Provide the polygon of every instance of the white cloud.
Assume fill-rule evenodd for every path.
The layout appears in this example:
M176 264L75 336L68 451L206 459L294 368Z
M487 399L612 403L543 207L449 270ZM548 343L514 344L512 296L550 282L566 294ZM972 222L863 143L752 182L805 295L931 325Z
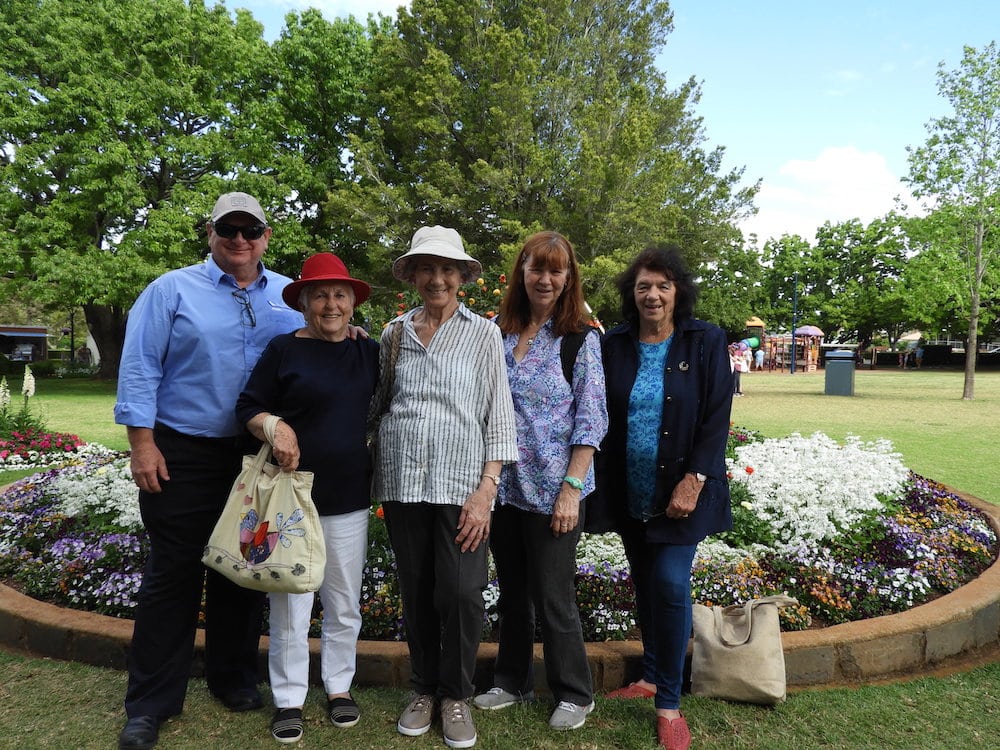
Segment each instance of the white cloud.
M746 235L756 233L761 243L772 237L779 237L783 234L796 234L811 242L815 241L815 231L827 221L834 223L857 219L866 224L875 218L883 216L895 207L895 197L900 196L907 202L910 197L906 187L888 168L885 157L875 152L863 152L853 147L827 147L813 160L792 160L782 165L778 171L779 177L771 183L764 182L757 197L758 214L742 223L741 227Z

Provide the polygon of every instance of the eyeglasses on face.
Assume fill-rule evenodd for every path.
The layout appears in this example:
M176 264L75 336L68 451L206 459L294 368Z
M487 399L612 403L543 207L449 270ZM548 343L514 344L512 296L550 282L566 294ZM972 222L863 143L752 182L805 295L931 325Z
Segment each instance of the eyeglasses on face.
M256 327L256 317L250 299L248 292L244 289L240 289L232 292L232 297L242 305L241 315L241 319L245 325L249 324L250 327Z
M213 223L214 232L225 239L232 239L236 237L237 233L241 233L243 237L247 241L253 241L261 238L267 230L267 226L261 224L246 226L242 226L226 223Z

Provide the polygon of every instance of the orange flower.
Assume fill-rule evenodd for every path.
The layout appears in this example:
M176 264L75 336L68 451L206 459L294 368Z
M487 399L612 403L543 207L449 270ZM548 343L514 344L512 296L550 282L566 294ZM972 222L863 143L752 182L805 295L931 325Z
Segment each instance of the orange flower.
M747 466L746 468L745 466L745 470L748 475L754 474L754 470L752 466Z
M376 510L375 513L376 517L380 519L384 519L384 511L383 506L379 505Z

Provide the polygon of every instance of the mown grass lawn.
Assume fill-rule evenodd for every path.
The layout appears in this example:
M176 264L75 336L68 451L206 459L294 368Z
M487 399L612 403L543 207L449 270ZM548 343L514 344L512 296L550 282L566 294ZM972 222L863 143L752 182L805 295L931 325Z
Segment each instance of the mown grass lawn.
M1000 373L978 373L975 401L961 401L962 373L930 371L858 371L854 397L824 396L824 374L752 373L743 377L744 397L734 401L733 422L772 437L821 431L839 440L851 433L868 440L890 438L911 470L1000 505L1000 467L993 444L1000 418ZM793 692L785 704L771 709L686 697L683 702L697 750L946 750L1000 747L1000 663L991 663L949 676L924 678L903 683ZM0 749L113 748L124 717L121 709L126 677L121 672L0 652ZM556 734L545 725L550 708L547 701L499 712L475 712L480 747L501 750L568 748L576 750L655 748L651 703L600 700L583 730ZM269 711L230 715L211 699L202 680L191 681L185 713L163 726L159 748L166 750L249 750L278 747L268 734ZM314 687L307 703L307 730L301 748L343 747L358 750L444 747L438 727L420 738L404 738L394 730L398 712L406 700L405 691L369 688L355 691L365 716L356 728L338 731L323 721L322 694ZM114 385L108 382L40 380L33 404L43 408L49 427L115 448L127 448L123 429L113 424ZM0 485L17 477L0 473Z

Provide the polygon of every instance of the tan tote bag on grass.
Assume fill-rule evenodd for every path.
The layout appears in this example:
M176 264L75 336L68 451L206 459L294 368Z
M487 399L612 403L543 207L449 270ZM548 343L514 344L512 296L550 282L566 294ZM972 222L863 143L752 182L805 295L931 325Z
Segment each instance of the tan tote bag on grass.
M311 498L313 473L303 471L283 471L270 461L275 427L280 418L271 416L265 420L264 431L268 438L256 456L243 456L243 469L234 484L222 513L205 548L202 563L243 587L266 592L302 593L317 591L323 580L326 561L326 547L319 516Z
M779 608L798 604L796 599L781 594L751 600L742 605L711 607L693 604L693 627L694 639L691 670L691 693L695 695L756 704L773 705L784 701L786 696L786 675L779 621Z

